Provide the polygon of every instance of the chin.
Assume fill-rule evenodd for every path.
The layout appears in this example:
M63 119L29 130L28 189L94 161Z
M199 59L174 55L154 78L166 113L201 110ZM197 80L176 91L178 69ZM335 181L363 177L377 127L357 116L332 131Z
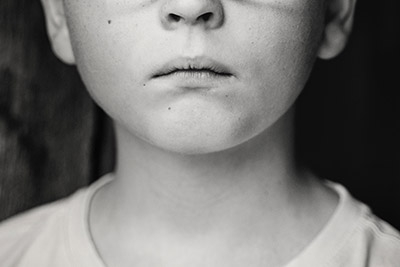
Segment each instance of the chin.
M247 141L262 131L262 129L256 129L245 123L234 123L226 120L218 123L219 124L203 125L200 123L197 125L179 125L175 127L172 125L165 125L168 127L160 127L159 124L157 128L149 131L153 134L149 135L146 141L166 151L188 155L199 155L219 152L233 148Z
M241 142L230 140L226 140L228 139L223 140L218 138L203 138L195 140L190 139L186 138L180 138L173 140L157 140L156 142L152 141L153 145L154 145L164 150L175 153L186 155L202 155L212 153L220 152L226 150L235 146L241 143Z

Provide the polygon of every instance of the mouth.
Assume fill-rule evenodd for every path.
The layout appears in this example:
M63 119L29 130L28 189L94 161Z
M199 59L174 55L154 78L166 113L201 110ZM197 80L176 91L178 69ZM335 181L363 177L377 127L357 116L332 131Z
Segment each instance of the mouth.
M223 78L227 78L235 76L230 68L221 63L216 61L209 58L201 57L197 57L195 58L180 58L173 60L162 66L152 75L153 79L161 78L169 76L176 76L184 78L212 79Z
M195 77L200 78L204 77L205 78L209 78L221 76L229 77L233 75L232 74L223 72L216 71L211 68L196 68L191 66L188 68L177 68L170 71L166 71L165 73L162 73L154 75L154 78L158 78L164 76L171 76L169 75L188 77Z

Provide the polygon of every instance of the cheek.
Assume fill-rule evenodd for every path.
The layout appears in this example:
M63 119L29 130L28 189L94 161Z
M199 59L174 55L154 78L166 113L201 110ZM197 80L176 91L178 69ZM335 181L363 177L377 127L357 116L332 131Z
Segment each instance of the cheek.
M241 34L234 36L239 44L235 49L237 54L245 54L247 58L242 58L241 64L243 68L249 69L249 75L258 75L261 79L264 77L271 81L274 85L280 86L287 85L292 81L296 82L307 77L315 59L319 43L319 37L322 31L320 19L315 18L306 11L298 12L290 16L271 11L265 10L266 15L262 16L263 12L256 16L241 23L245 27L238 25L236 27L242 27Z
M308 10L299 11L291 16L284 15L267 10L259 11L259 16L253 16L249 19L238 21L231 28L240 30L232 32L231 37L232 48L231 52L238 59L237 63L241 69L246 70L244 78L249 87L255 89L248 91L245 97L255 119L252 121L264 121L264 126L269 125L279 118L293 103L305 85L307 81L316 57L319 41L322 31L322 17L312 16Z
M136 110L142 109L152 103L151 95L146 94L146 80L143 75L145 59L153 55L148 49L150 35L143 28L138 26L134 21L126 24L122 18L107 14L106 6L91 7L89 3L76 1L68 6L68 20L72 42L77 61L77 65L82 78L89 92L95 101L108 113L118 121L126 113L133 117L137 117ZM146 16L138 14L135 19L146 24ZM135 123L140 124L141 119L137 118ZM135 54L131 51L141 51Z

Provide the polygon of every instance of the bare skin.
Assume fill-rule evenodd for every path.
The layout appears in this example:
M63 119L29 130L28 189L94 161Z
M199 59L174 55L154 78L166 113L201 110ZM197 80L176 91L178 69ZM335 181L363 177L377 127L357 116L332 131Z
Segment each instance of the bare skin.
M90 224L95 243L107 266L241 266L282 266L300 252L316 235L326 223L337 205L337 196L307 173L298 169L293 161L290 131L292 116L288 113L265 133L239 146L224 152L189 157L163 151L140 140L132 141L129 135L117 126L119 155L120 160L115 174L116 179L95 196L90 216Z

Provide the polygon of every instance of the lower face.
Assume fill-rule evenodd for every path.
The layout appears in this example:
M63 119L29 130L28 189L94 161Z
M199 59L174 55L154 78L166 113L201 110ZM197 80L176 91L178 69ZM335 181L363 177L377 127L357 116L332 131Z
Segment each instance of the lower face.
M65 2L66 11L70 33L78 68L91 95L108 114L133 136L165 150L187 154L197 154L215 152L234 147L267 130L289 109L306 83L316 55L323 24L323 5L321 0L152 0L83 0ZM163 27L160 10L178 1L190 1L195 3L210 2L217 3L224 16L223 21L218 27L208 28L201 24L177 24L172 28ZM219 73L178 71L173 74L157 76L167 63L189 59L206 59L227 66L230 76Z

